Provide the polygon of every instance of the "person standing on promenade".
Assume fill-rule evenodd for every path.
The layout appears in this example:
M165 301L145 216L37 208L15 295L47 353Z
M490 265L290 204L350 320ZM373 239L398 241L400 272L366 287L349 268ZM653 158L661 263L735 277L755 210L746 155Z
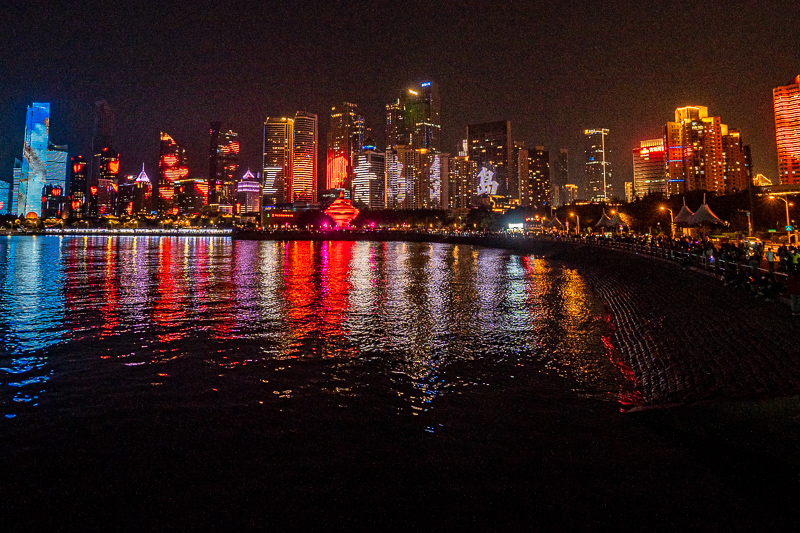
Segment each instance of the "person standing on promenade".
M765 255L766 260L768 264L768 269L770 274L774 273L774 268L775 254L772 249L771 247L766 250Z

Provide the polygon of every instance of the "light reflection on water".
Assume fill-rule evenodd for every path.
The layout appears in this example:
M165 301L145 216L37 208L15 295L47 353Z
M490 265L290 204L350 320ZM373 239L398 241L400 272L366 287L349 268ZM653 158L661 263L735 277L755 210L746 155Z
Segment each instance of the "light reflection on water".
M349 396L371 395L390 408L415 414L431 409L437 396L472 386L489 386L522 372L542 374L547 380L547 390L532 390L530 394L558 394L614 401L630 397L630 379L620 371L603 342L603 310L577 272L560 269L543 260L498 250L444 244L357 242L260 242L210 238L80 236L0 239L0 336L0 400L4 416L10 417L46 403L48 390L58 389L60 398L69 398L75 383L89 383L108 394L133 394L147 404L149 385L171 387L172 394L196 398L208 391L229 391L238 403L251 404L322 395L346 401Z

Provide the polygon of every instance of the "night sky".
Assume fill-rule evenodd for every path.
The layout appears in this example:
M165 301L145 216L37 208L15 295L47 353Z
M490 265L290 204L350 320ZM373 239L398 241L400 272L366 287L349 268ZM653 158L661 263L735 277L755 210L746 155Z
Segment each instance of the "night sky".
M213 119L240 133L243 167L260 167L262 124L266 116L287 116L300 109L320 114L320 142L324 144L330 106L343 99L361 105L376 140L383 142L383 107L409 85L430 79L439 82L442 99L443 149L454 153L468 123L510 119L514 141L571 150L571 181L583 184L583 128L609 127L615 190L632 178L631 150L640 140L656 138L679 105L705 105L731 127L739 128L753 152L755 171L776 178L777 168L771 90L800 74L800 1L653 2L354 2L116 1L71 3L6 0L0 22L0 103L0 178L10 181L14 157L21 156L26 105L33 101L51 101L51 141L69 145L70 155L90 153L94 100L106 99L116 112L115 146L121 153L122 173L137 173L143 161L150 176L156 175L159 131L166 131L187 148L191 177L207 177L208 126Z

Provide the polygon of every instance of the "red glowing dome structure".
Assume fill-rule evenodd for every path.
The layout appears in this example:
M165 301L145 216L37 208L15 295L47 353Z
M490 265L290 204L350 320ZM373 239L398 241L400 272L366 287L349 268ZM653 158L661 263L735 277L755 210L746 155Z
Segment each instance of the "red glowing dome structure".
M357 208L353 207L350 201L344 198L344 191L341 191L339 197L323 212L334 220L338 228L344 228L349 226L352 221L358 216L359 212Z

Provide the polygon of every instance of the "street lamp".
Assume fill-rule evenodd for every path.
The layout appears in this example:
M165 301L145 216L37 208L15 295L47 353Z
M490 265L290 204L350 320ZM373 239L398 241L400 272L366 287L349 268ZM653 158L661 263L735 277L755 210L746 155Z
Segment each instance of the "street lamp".
M669 212L670 216L670 220L671 238L674 238L674 221L673 212L671 209L661 205L660 210L664 211L665 210Z
M789 202L784 198L777 196L772 195L768 197L770 200L779 199L785 203L786 215L786 225L787 237L788 241L787 244L791 244L792 239L791 238L792 233L790 229L791 225L789 215Z
M580 225L579 216L574 213L569 213L569 216L573 217L573 215L576 219L577 223L577 231L576 235L579 236L580 234Z

